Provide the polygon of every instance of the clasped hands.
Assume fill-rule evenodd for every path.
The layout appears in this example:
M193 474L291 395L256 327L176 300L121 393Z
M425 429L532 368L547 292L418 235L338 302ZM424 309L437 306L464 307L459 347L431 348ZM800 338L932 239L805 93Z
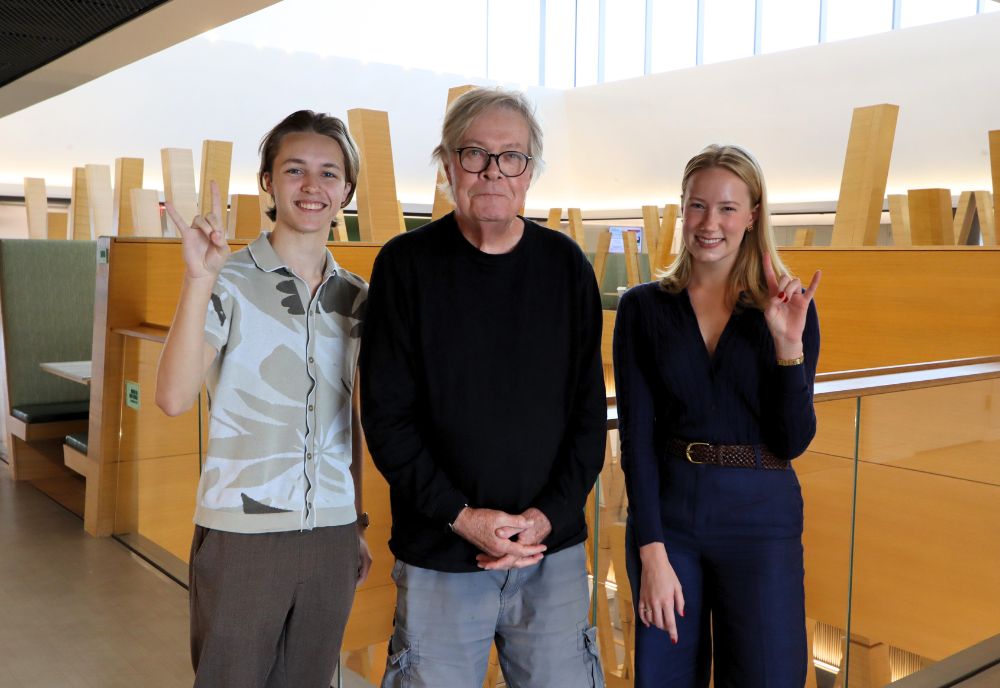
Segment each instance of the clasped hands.
M517 515L494 509L466 507L458 516L452 526L454 532L478 548L480 552L476 558L479 567L486 570L502 570L527 567L539 563L547 547L541 543L551 531L551 522L539 509L532 507Z

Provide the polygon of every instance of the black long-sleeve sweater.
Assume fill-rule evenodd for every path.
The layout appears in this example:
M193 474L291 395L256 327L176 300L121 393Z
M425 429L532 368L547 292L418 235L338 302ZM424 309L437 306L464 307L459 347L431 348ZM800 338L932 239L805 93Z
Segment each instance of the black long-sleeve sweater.
M526 220L523 236L511 253L496 255L481 253L463 237L452 214L387 242L374 263L365 321L360 364L363 426L374 463L389 482L393 523L390 548L396 557L412 565L443 571L476 571L476 548L447 528L465 504L518 513L535 506L549 518L553 530L545 541L549 554L585 540L587 532L582 508L603 462L606 430L606 403L600 352L602 322L600 301L593 270L576 244L563 235Z

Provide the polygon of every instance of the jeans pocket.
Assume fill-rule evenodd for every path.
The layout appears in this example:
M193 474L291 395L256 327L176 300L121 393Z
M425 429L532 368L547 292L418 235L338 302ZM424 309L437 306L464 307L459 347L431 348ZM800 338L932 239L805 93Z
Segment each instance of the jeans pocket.
M599 651L597 643L597 629L593 626L589 626L584 631L584 645L586 653L585 658L591 668L593 683L593 688L604 688L605 684L603 672L600 660Z
M416 658L416 651L413 645L398 628L390 640L389 647L389 654L387 660L385 673L381 684L382 688L407 688L410 684L410 669Z

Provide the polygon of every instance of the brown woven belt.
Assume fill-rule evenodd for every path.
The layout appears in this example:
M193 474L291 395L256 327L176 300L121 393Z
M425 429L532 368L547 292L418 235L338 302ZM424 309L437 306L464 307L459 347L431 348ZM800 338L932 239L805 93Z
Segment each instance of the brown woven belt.
M757 468L756 454L754 445L714 445L702 442L687 442L677 439L670 439L667 444L668 453L685 458L689 462L695 464L709 464L730 467ZM790 463L779 458L772 453L764 446L760 446L761 468L772 470L785 470Z

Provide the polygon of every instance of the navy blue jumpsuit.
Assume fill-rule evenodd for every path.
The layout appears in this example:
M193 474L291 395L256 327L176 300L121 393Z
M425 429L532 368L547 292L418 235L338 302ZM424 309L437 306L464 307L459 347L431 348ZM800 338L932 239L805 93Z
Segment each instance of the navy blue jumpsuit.
M803 504L795 471L693 464L665 449L669 438L729 445L763 445L780 458L789 460L803 453L815 435L813 384L819 351L819 327L815 303L810 304L803 336L805 364L778 367L772 338L761 311L737 306L720 337L714 355L708 354L686 289L672 295L654 282L629 289L618 306L614 339L614 363L623 467L629 501L627 554L633 598L638 603L641 570L639 546L662 541L683 589L686 616L677 616L678 642L675 646L666 631L636 623L636 688L707 687L713 654L716 688L800 688L807 677L802 546Z

